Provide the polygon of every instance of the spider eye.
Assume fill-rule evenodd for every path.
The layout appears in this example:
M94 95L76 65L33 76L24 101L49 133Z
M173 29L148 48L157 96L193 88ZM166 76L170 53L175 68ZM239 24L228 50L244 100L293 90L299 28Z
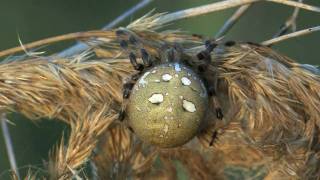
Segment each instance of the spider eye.
M128 122L129 124L140 139L151 144L157 145L161 147L175 147L184 144L194 137L199 130L201 124L208 106L208 97L207 92L200 77L190 69L183 65L176 63L170 63L157 66L147 71L139 78L132 91L127 107Z

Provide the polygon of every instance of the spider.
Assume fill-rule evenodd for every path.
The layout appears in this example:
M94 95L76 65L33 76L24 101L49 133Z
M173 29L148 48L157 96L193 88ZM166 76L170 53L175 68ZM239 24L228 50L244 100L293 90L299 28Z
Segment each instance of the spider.
M205 127L207 111L212 111L212 106L217 119L222 120L223 115L217 95L218 79L216 74L209 76L205 74L211 61L211 53L217 45L216 40L208 40L204 43L205 49L197 54L194 61L189 59L177 45L168 45L161 47L166 54L162 57L152 57L145 48L143 43L137 35L130 31L124 28L116 31L120 46L128 56L133 68L138 72L130 77L123 85L123 99L124 99L119 117L120 121L127 119L128 128L139 136L142 140L161 147L176 147L186 143ZM210 146L212 145L217 133L213 132ZM134 46L137 50L133 50L129 46ZM139 56L142 61L137 61Z

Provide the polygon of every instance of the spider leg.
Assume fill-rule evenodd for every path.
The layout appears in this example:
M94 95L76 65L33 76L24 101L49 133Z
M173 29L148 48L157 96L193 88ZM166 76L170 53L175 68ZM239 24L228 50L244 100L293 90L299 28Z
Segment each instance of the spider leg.
M211 53L213 50L217 45L216 43L211 41L212 40L207 40L206 42L205 40L205 45L206 49L198 53L197 56L198 59L203 61L203 63L201 63L198 67L199 72L203 72L206 71L208 66L211 62Z
M221 107L218 99L216 94L218 85L218 78L217 73L215 73L214 78L213 85L210 84L207 79L205 79L205 83L207 87L209 96L210 96L211 100L215 110L216 116L217 118L221 120L223 119L223 115ZM201 65L197 68L200 72L204 72L211 63L211 53L217 45L216 43L211 41L212 40L207 40L205 43L205 45L206 49L197 54L198 59L204 61L204 64L199 64Z
M166 58L167 62L174 62L178 60L179 60L179 55L176 49L174 48L169 48L166 52Z
M130 95L130 93L134 85L134 83L132 82L128 82L124 84L123 87L123 99L128 99Z
M153 63L151 57L147 51L144 47L142 42L141 42L135 37L133 36L135 35L130 35L129 38L129 42L139 49L140 49L141 58L143 63L146 68L151 67Z
M129 58L130 62L133 66L135 70L140 71L140 72L143 71L144 67L143 65L137 62L136 55L132 52L129 53Z
M123 100L119 114L118 118L121 122L122 121L124 120L126 116L126 112L125 112L127 101L130 96L131 91L134 85L134 83L130 82L128 82L123 85Z
M223 116L222 109L216 94L216 88L213 86L209 86L208 91L208 93L211 99L211 101L213 105L216 115L217 118L221 120L223 119Z
M126 113L124 109L125 109L125 105L124 107L123 105L120 111L118 116L118 120L121 122L123 122L126 116ZM132 128L132 126L131 128L128 124L127 127L130 131L134 133L134 130Z
M122 105L119 115L119 120L122 121L125 119L125 111L127 102L126 102L129 98L132 90L135 84L135 83L139 78L141 74L141 72L135 74L130 77L130 80L123 84L123 97L124 103L123 101Z
M116 31L116 34L121 41L120 42L120 47L125 50L129 54L129 58L131 63L134 67L136 70L141 71L145 68L143 67L151 67L153 63L151 57L147 51L144 47L144 42L137 37L134 33L128 30L124 29L121 29ZM137 60L137 54L139 54L142 60L143 64L143 65L138 63ZM132 48L130 48L134 50L129 51L129 45L132 45ZM137 51L138 48L141 51Z
M130 96L132 90L136 82L142 73L145 68L145 67L149 67L153 64L152 63L150 56L147 52L143 47L141 42L130 31L125 29L120 29L116 31L116 34L119 40L120 46L128 55L130 62L135 70L139 71L139 72L131 76L129 80L123 84L123 102L120 110L118 119L122 121L124 120L126 116L126 112L125 112L127 104L127 102ZM142 64L137 61L137 57L138 53L141 57L143 64ZM137 51L137 49L140 49L140 52ZM133 46L129 48L129 45Z
M212 40L208 40L206 41L205 42L205 47L206 49L198 53L197 56L199 60L203 60L207 63L210 63L211 62L211 58L210 54L217 45L216 43L211 41Z
M213 146L214 143L217 138L218 134L217 130L216 132L215 130L212 134L211 139L209 143L209 146Z
M141 57L145 66L147 67L151 67L152 65L152 61L149 54L148 55L147 51L143 48L140 49Z

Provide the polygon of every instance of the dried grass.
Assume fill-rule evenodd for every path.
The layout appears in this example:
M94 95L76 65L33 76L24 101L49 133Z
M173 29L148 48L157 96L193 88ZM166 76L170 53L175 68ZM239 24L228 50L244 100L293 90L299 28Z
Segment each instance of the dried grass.
M257 173L249 178L264 176L268 179L288 178L293 179L319 177L319 142L320 92L320 77L297 63L267 47L240 42L231 48L220 43L212 54L212 62L206 75L209 79L218 72L219 86L219 98L222 103L225 116L224 120L209 119L208 126L195 140L180 148L163 150L143 144L121 124L115 123L122 101L122 81L134 72L125 55L121 53L114 31L105 31L104 37L88 42L98 58L80 56L73 59L60 59L54 56L48 57L28 57L20 61L4 62L0 64L0 110L19 112L32 119L37 119L42 117L57 118L69 124L72 130L66 145L63 138L52 154L48 166L50 179L66 179L82 177L78 173L86 162L94 163L93 174L103 179L147 178L170 179L177 179L177 168L174 162L180 162L188 174L193 179L224 179L226 170L236 166L245 170L255 169ZM201 45L202 39L175 31L157 32L143 29L143 27L152 27L154 19L161 15L145 17L129 26L129 30L142 40L145 47L154 57L163 58L165 48L177 45L184 52L183 57L192 65L200 63L195 56L199 51L205 49ZM218 131L218 138L213 147L207 147L212 131ZM99 40L99 46L95 45Z

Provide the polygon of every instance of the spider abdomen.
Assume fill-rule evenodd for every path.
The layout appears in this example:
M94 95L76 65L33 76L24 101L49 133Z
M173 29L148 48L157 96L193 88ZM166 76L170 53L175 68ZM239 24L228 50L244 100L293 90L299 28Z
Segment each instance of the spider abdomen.
M199 130L201 124L208 106L208 97L207 92L200 77L189 68L179 63L168 63L154 67L144 73L139 79L133 88L130 97L127 108L128 122L136 134L144 141L162 147L175 147L184 144L194 137Z

